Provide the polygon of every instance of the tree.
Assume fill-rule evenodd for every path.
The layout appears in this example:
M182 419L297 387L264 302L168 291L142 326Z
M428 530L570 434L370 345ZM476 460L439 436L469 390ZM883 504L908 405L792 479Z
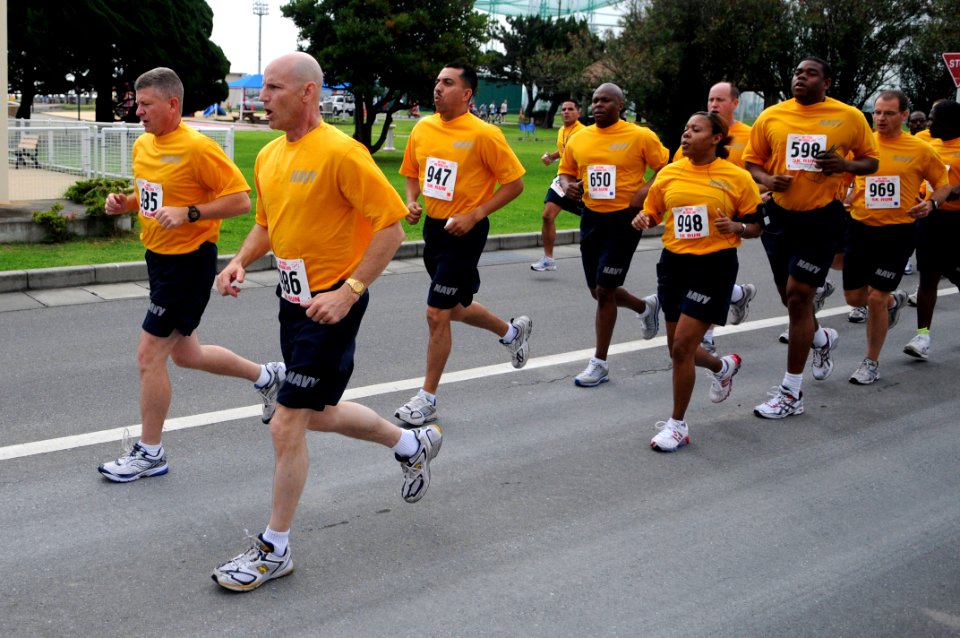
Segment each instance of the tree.
M512 16L507 18L508 26L497 25L493 30L493 38L500 42L505 51L488 51L486 68L494 77L522 85L527 95L527 105L524 115L529 118L532 114L537 100L544 96L552 96L551 91L544 91L544 84L554 78L548 73L544 73L543 58L553 54L562 55L566 53L572 36L589 39L590 35L587 23L573 18L550 19L534 16Z
M479 58L479 44L486 38L487 18L474 11L472 0L293 0L280 8L284 16L292 19L299 31L300 39L308 43L305 49L321 63L327 85L345 84L355 98L354 137L374 153L382 147L395 112L417 103L430 101L436 76L443 64L454 61L470 61ZM377 115L385 112L385 119L377 140L372 139Z
M960 50L960 23L956 18L956 7L953 0L933 0L927 13L912 37L912 44L899 60L899 76L901 80L901 87L911 99L913 109L919 109L928 114L933 101L942 98L951 98L955 96L955 87L942 59L942 53Z
M550 95L550 106L543 123L543 128L552 128L556 110L563 101L573 99L582 104L584 97L590 95L597 84L597 76L594 65L603 58L604 42L583 24L583 30L567 34L567 47L563 50L538 47L530 60L530 66L536 70L535 81L542 95Z
M113 89L121 91L124 84L132 85L139 74L156 66L166 66L175 70L185 85L184 112L191 112L226 98L227 89L224 79L230 66L220 48L208 39L212 30L212 11L204 0L78 0L69 4L47 0L9 3L11 24L23 25L9 32L9 58L11 87L24 95L23 109L26 116L37 92L61 93L70 88L96 91L96 117L98 121L113 121ZM72 84L64 79L68 72L76 78ZM176 25L176 28L162 28L157 25Z

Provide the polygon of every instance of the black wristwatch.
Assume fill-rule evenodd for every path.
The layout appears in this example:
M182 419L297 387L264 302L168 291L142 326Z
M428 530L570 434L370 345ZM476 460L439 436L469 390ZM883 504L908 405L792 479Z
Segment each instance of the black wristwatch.
M939 204L935 198L931 197L932 209L934 211L938 210L939 206Z
M198 221L200 218L200 213L199 209L195 206L192 205L188 207L188 215L187 217L189 222L192 223Z

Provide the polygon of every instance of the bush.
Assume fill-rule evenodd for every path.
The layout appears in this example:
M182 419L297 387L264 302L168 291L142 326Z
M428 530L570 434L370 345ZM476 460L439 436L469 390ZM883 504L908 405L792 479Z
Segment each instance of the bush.
M32 215L34 222L43 227L48 231L48 237L45 243L62 243L68 240L72 236L67 227L67 221L76 217L72 214L65 216L61 216L60 213L64 208L60 203L54 203L49 210L43 212L35 211Z
M67 189L64 197L75 203L86 205L85 213L89 217L102 217L107 216L104 208L107 195L111 193L120 193L129 194L133 192L132 185L128 179L109 179L102 178L90 180L80 180Z

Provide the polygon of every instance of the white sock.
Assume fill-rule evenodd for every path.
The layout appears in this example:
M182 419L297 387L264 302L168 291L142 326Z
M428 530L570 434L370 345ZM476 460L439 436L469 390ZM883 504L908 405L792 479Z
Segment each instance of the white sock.
M701 339L709 342L713 342L714 340L714 329L712 325L705 333L703 339Z
M651 304L645 302L645 309L641 312L637 313L637 317L641 319L642 319L648 316L650 312L651 308Z
M819 327L817 329L814 333L813 338L812 347L817 348L821 348L827 345L828 341L826 330Z
M740 284L734 284L731 294L731 298L730 299L731 303L736 303L743 299L744 295L743 288Z
M802 384L802 374L791 374L787 372L783 378L782 384L790 393L794 397L799 398Z
M274 554L279 555L283 555L286 553L289 542L289 537L290 531L282 532L275 531L268 527L262 534L263 539L274 546Z
M260 365L260 374L258 378L255 382L255 388L260 389L264 387L270 380L271 376L265 365Z
M399 441L392 449L398 457L409 458L415 454L419 449L420 444L416 436L412 430L403 430Z
M720 372L714 373L716 377L721 379L725 378L730 369L730 363L727 356L720 358L722 366Z
M500 339L501 343L508 344L515 340L519 333L518 329L514 324L510 323L508 330Z
M686 426L685 420L678 420L671 418L668 421L668 426L672 426L676 428L682 427Z
M436 395L430 393L421 388L418 392L418 396L420 396L428 400L431 404L435 406L437 401Z
M146 453L146 454L152 457L159 457L163 450L162 442L158 444L154 445L148 445L139 440L138 444Z

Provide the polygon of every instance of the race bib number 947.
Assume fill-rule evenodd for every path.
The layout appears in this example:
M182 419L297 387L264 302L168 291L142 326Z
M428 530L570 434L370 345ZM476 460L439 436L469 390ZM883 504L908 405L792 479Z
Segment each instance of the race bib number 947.
M457 162L428 157L425 170L423 188L423 196L448 201L453 199L456 183L458 166Z
M827 135L788 134L786 154L786 170L820 171L815 162L816 155L827 150Z

